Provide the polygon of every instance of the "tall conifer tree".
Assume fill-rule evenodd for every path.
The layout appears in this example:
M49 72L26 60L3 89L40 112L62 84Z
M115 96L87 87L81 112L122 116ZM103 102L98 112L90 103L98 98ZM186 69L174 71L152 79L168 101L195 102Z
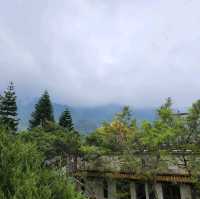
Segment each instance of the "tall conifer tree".
M32 116L31 120L29 121L29 125L30 129L31 129L35 127L40 126L45 127L45 125L49 122L54 122L53 108L48 91L45 91L43 95L41 97L38 102L35 106L35 109L31 116Z
M73 123L70 111L66 108L65 110L61 115L59 119L59 125L65 128L69 131L72 131L74 129L73 124Z
M10 82L9 86L8 87L4 92L4 95L2 96L0 96L0 119L1 123L9 128L12 132L16 132L17 131L18 121L19 121L17 118L17 111L16 96L13 82Z

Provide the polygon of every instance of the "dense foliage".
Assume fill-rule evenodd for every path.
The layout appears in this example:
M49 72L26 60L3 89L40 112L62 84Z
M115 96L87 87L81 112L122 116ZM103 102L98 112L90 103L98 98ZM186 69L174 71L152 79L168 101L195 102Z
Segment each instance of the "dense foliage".
M55 128L51 127L50 129L36 128L35 128L30 131L26 131L22 132L18 135L23 141L28 142L35 143L39 151L44 155L45 159L50 159L56 157L54 156L59 156L63 159L68 154L80 154L80 149L81 141L80 136L78 133L74 132L73 131L69 132L55 125Z
M35 144L30 142L25 142L15 136L11 135L9 131L8 131L1 127L0 132L0 158L1 156L0 165L0 198L5 199L57 199L81 199L84 197L76 191L72 183L61 170L56 169L52 169L45 167L43 155L40 152Z

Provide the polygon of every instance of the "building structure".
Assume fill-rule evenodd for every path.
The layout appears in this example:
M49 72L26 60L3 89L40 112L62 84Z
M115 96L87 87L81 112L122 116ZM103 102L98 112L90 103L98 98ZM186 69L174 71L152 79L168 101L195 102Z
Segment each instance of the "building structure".
M132 171L124 169L124 170L120 167L115 158L109 158L105 157L95 162L92 166L89 162L83 164L78 170L76 176L79 182L78 185L78 190L84 192L86 196L92 199L200 199L200 198L197 192L194 188L191 177L185 170L173 165L166 167L169 168L157 173L153 180L147 176L140 174L139 175ZM105 159L107 159L107 164L105 160Z

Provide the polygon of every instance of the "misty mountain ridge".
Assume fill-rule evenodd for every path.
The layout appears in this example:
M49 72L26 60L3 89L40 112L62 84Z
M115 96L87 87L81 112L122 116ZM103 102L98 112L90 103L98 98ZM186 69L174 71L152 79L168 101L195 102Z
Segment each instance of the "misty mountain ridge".
M62 105L57 103L53 103L54 113L55 119L57 122L59 117L66 107L70 110L73 120L76 129L81 132L84 133L88 133L93 131L100 126L103 122L107 121L111 121L115 114L121 111L123 107L122 105L107 105L92 107L82 107L70 106ZM28 127L28 123L32 113L34 109L35 104L38 100L34 100L34 101L28 104L21 104L23 103L18 104L18 116L20 120L19 128L20 130L25 129ZM155 112L155 108L134 109L130 108L133 112L133 116L139 123L143 120L153 121L154 120L156 116Z

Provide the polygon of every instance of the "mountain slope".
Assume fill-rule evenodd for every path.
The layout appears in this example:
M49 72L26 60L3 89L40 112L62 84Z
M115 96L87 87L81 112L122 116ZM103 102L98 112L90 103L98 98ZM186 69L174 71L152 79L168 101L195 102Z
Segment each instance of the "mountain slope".
M122 106L118 105L110 105L94 107L73 107L65 106L60 104L54 104L56 103L53 104L54 108L54 114L57 121L61 113L65 108L66 107L71 111L72 117L75 124L76 129L82 132L86 133L90 132L94 130L101 125L102 122L106 121L110 121L116 113L122 110ZM20 104L18 104L18 110L20 121L20 129L24 129L28 127L28 122L30 118L31 114L34 109L35 102L33 102L26 105ZM144 120L148 120L152 121L155 117L155 113L154 109L134 109L133 114L134 117L139 121Z

